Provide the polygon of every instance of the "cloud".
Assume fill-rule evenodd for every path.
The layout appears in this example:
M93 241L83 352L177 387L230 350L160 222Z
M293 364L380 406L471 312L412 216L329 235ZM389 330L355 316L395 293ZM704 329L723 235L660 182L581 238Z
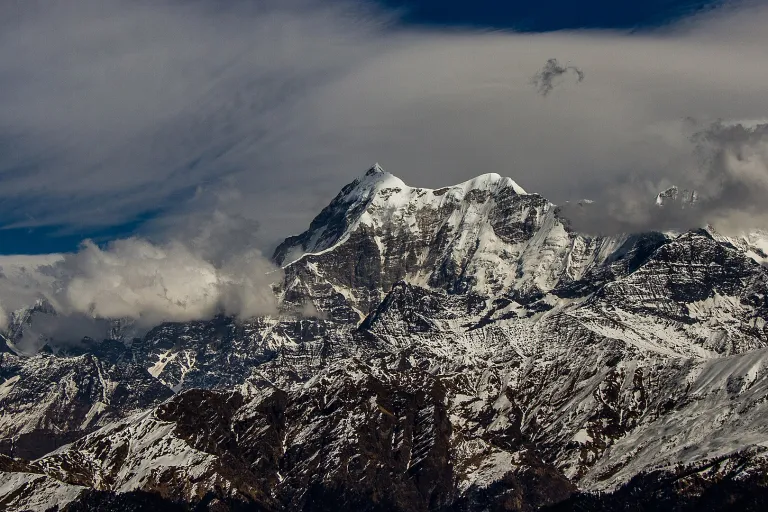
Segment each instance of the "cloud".
M373 37L384 19L371 19L364 9L349 2L234 0L225 4L213 1L85 0L52 3L39 0L11 0L0 5L0 18L4 19L0 40L0 113L0 198L7 225L22 227L44 225L109 225L126 221L144 212L169 208L194 196L199 187L218 188L236 174L258 173L258 181L267 181L277 170L271 168L272 152L291 145L303 119L297 110L300 99L367 53L366 37Z
M107 319L95 318L82 314L60 315L35 314L32 318L30 323L24 326L21 337L15 341L15 348L24 354L36 354L46 345L53 349L86 348L82 342L84 338L88 338L99 341L108 337L111 324Z
M172 237L194 219L205 220L215 211L261 225L252 242L266 252L288 234L300 232L340 188L377 160L411 185L436 187L456 183L487 171L503 174L558 203L582 197L609 201L620 183L632 183L636 192L652 197L666 185L678 183L695 150L683 118L734 120L767 116L764 83L768 82L766 7L729 7L652 32L579 31L542 34L404 28L386 13L359 2L298 0L214 2L83 0L54 4L16 0L0 5L0 84L0 211L9 226L89 226L118 224L155 211L143 233L155 240ZM545 101L530 97L530 78L553 54L563 62L578 62L591 78Z
M766 8L751 11L748 19L738 11L723 11L654 32L627 34L607 31L526 35L510 33L417 34L319 92L311 117L326 146L344 149L334 156L333 168L354 168L354 161L378 161L411 185L436 187L455 183L487 171L512 177L528 191L538 192L558 204L583 198L605 205L584 229L603 232L625 229L665 229L670 225L695 228L711 221L710 209L691 210L670 222L655 209L655 194L674 184L685 187L702 163L692 132L719 119L734 121L765 117L768 94L759 84L768 80L768 58L762 50L768 36L753 29L758 20L768 20ZM553 53L590 71L590 79L562 94L531 98L529 77ZM753 196L743 203L742 213L752 209ZM325 169L324 158L316 160L315 171ZM698 129L689 119L698 119Z
M10 314L43 298L53 307L55 314L34 314L30 325L23 326L23 336L17 343L23 352L35 353L46 342L56 346L77 345L84 336L99 340L108 337L113 319L131 319L133 333L138 334L164 321L183 321L209 318L221 312L242 319L277 314L277 302L271 286L282 281L282 271L249 244L238 242L251 232L251 225L217 211L208 222L198 226L197 234L187 231L188 241L173 239L159 244L137 237L113 241L103 248L88 240L84 241L79 251L57 257L0 257L0 267L8 271L0 281L1 329L8 329Z
M638 177L628 176L602 191L601 201L587 204L571 203L563 205L562 211L571 219L575 229L587 232L612 233L695 228L710 224L723 233L739 235L757 229L768 229L768 203L764 199L768 194L768 123L757 121L718 121L703 123L689 119L681 130L688 131L691 150L690 159L679 161L679 167L670 171L667 180L674 180L673 184L681 190L694 191L697 197L692 205L674 201L660 207L651 201L653 189Z
M731 231L748 228L768 228L768 180L768 122L753 123L717 121L695 133L692 140L696 143L701 164L695 167L696 171L689 180L691 188L697 190L700 197L696 207L724 231Z
M10 315L20 308L34 305L37 299L41 298L41 291L52 291L55 278L51 276L53 266L62 260L60 255L42 255L40 256L0 256L0 329L5 331L9 326Z
M536 88L538 93L543 96L548 95L554 88L556 79L571 72L576 75L578 82L582 82L585 76L583 71L574 66L561 66L555 58L549 58L543 68L532 77L531 82Z
M306 318L325 319L327 318L327 314L318 310L312 301L306 301L301 307L299 313L300 317Z
M61 289L55 297L57 309L66 313L77 312L100 318L136 318L146 325L152 325L164 320L180 321L210 317L221 311L247 318L261 314L276 312L275 301L269 285L275 276L269 274L274 270L257 251L239 254L218 267L203 259L181 243L174 241L159 247L143 240L134 238L112 242L106 251L87 241L79 252L66 256L60 268Z

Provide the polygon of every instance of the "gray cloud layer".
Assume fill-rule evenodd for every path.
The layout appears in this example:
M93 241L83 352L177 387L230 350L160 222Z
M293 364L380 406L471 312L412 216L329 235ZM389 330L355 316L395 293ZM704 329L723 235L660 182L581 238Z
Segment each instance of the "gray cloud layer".
M369 53L364 39L375 36L382 19L367 21L367 14L352 4L291 0L285 2L233 0L224 4L212 1L76 0L72 2L12 1L0 5L0 17L6 21L0 36L0 147L0 174L6 219L15 227L54 224L108 225L129 220L137 214L183 201L199 193L231 186L249 191L279 175L274 166L275 155L292 148L303 125L300 100Z
M215 210L262 226L253 239L263 248L300 229L343 185L376 160L413 185L443 186L489 171L502 173L557 202L580 197L610 201L622 182L651 199L660 188L684 180L695 157L684 118L725 121L768 117L768 63L765 8L723 10L653 33L578 32L534 35L403 30L380 12L344 2L291 1L232 1L225 10L216 2L85 0L54 4L15 0L0 6L5 25L0 36L0 145L0 207L8 225L95 225L122 222L159 207L166 211L146 232L159 239L197 216L204 219ZM530 77L553 55L589 70L590 79L557 95L531 99ZM555 62L553 78L565 67Z
M572 219L574 228L581 231L601 233L614 233L659 230L677 230L703 226L708 223L725 233L738 235L756 229L768 229L768 155L768 123L756 122L729 122L717 121L704 124L689 119L680 130L688 131L692 150L690 160L680 160L679 165L668 174L679 190L696 191L695 205L685 205L675 202L660 208L649 201L651 192L639 176L626 176L600 191L599 202L588 204L570 203L563 205L563 212Z

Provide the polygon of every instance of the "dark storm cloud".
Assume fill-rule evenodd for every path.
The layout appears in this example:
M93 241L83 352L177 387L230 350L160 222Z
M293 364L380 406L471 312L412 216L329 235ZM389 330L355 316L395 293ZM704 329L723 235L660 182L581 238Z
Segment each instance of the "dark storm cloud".
M531 82L536 88L538 93L543 96L548 95L554 88L557 84L556 79L564 75L571 73L575 75L578 82L582 82L585 76L583 71L575 66L569 65L561 66L555 58L549 58L543 68L532 77Z

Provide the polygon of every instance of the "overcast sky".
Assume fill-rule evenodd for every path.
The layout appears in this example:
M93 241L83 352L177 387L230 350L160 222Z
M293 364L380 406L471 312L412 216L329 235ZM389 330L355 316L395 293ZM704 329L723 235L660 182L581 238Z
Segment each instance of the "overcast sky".
M310 0L198 2L125 0L77 0L53 3L34 0L9 0L0 6L0 211L5 227L57 226L65 230L122 225L144 215L152 220L140 229L159 239L178 236L196 214L208 219L215 209L260 226L253 238L262 249L303 228L342 186L376 162L414 186L440 187L487 172L499 172L556 202L587 197L605 203L630 192L641 202L669 184L696 185L702 155L692 137L718 120L733 122L768 118L768 36L765 31L768 9L738 3L659 28L637 32L591 31L519 34L515 32L426 28L401 23L396 14L359 2L322 2ZM582 83L571 73L556 76L551 93L541 96L530 80L553 58L586 74ZM749 165L761 166L759 147ZM626 212L613 208L621 226Z

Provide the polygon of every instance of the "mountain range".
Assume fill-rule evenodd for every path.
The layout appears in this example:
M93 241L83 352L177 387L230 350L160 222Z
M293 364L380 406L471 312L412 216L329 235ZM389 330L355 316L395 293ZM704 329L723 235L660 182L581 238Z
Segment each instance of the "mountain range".
M688 231L599 236L575 231L556 205L499 174L486 174L449 188L412 188L377 165L341 190L301 234L287 238L272 255L284 274L273 286L280 314L249 319L220 316L188 322L165 322L136 338L115 319L112 339L89 340L64 352L47 346L34 355L21 351L17 343L26 328L55 311L43 300L15 313L0 342L0 504L2 510L243 510L486 511L583 510L763 510L768 494L768 235L762 231L729 238L709 227ZM695 208L696 193L673 189L658 194L656 206ZM7 259L2 272L35 272ZM53 256L39 264L56 264Z

